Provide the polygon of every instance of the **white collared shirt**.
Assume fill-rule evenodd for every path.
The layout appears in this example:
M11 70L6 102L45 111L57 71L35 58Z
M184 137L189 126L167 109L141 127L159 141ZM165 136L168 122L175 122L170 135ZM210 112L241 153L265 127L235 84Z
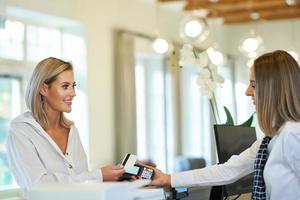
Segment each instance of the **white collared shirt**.
M7 151L11 170L18 184L22 189L26 189L31 186L37 184L55 182L80 182L88 180L95 180L102 181L102 176L100 168L89 172L88 167L87 158L79 136L78 131L74 125L71 126L68 138L67 150L65 156L55 142L51 138L35 120L33 117L31 112L26 112L13 120L12 121L10 127L7 143Z
M267 199L276 200L288 199L289 200L300 200L300 123L292 122L287 122L280 130L280 134L273 137L268 147L269 155L264 171L264 178L266 186ZM254 162L261 140L257 140L254 144L239 155L234 155L224 164L210 166L205 168L183 172L179 172L171 175L171 183L172 187L188 187L201 186L224 185L234 182L240 178L254 172Z

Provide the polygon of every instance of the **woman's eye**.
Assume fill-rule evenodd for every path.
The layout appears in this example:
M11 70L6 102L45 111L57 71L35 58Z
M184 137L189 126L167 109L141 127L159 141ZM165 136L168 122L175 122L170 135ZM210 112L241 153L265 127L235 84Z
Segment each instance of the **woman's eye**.
M255 88L255 81L250 81L250 86L253 88Z
M68 89L68 85L63 85L62 88L64 89Z

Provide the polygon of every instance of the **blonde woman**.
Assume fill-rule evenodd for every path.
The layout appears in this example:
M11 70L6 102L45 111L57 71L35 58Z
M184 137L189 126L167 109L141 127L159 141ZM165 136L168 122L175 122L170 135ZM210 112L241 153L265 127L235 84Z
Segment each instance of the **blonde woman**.
M79 182L88 180L109 181L116 181L124 172L123 166L106 166L89 172L88 167L87 158L81 142L78 131L73 122L68 119L64 116L64 112L68 113L71 112L72 100L76 96L75 91L76 82L74 80L73 68L71 64L56 58L50 57L41 61L34 70L28 84L25 96L26 104L29 111L22 114L16 118L11 122L7 144L7 148L11 169L17 182L21 188L26 189L31 186L37 184L55 182Z
M175 187L186 186L184 187L199 186L221 185L231 183L242 177L254 172L254 179L252 199L261 200L265 199L278 200L286 199L291 200L300 200L300 94L300 69L298 64L287 52L278 50L270 53L265 54L256 59L251 70L250 78L250 82L246 92L246 95L251 97L255 106L259 124L265 135L264 139L256 142L248 149L243 152L239 155L232 156L226 163L196 170L176 173L171 175L165 174L158 170L151 185L162 185Z

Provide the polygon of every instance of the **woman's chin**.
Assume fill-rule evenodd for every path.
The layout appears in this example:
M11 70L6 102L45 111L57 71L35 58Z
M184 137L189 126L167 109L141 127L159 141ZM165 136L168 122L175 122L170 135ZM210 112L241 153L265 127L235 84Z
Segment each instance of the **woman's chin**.
M72 111L72 108L67 108L62 112L69 113Z

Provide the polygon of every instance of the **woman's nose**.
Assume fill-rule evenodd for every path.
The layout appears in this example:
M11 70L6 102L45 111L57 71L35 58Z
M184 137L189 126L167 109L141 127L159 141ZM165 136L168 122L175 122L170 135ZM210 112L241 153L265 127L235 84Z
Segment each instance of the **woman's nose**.
M247 97L248 96L253 96L253 88L249 85L245 93Z
M75 97L76 95L76 93L75 88L72 88L70 92L72 97Z

